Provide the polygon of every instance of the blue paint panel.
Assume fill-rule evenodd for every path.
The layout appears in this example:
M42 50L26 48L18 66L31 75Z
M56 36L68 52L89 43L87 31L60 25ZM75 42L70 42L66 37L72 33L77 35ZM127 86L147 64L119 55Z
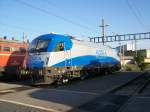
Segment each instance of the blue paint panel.
M106 56L101 57L91 56L93 55L90 55L86 56L82 56L74 58L70 59L72 60L63 61L52 66L57 67L61 67L66 65L67 66L72 66L70 65L75 66L81 66L90 65L94 65L108 63L115 64L113 65L120 63L119 61L114 58ZM72 63L68 63L71 62L72 61Z
M43 68L44 64L44 60L43 62L40 57L32 56L30 56L27 62L27 67L32 68Z

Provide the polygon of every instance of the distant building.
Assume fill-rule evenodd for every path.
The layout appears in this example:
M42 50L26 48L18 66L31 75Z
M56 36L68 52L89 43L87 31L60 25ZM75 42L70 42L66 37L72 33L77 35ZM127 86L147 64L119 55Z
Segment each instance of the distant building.
M121 63L124 65L128 63L133 63L134 61L134 56L137 56L135 55L140 53L140 55L144 57L144 61L145 63L149 63L150 65L150 49L143 49L137 50L135 49L135 45L133 44L125 44L127 45L118 46L117 49L118 50L120 55Z
M136 49L135 48L135 44L133 44L129 43L129 44L122 45L115 48L120 52L123 52L123 50L126 51L135 51Z
M150 49L145 49L143 50L142 50L144 58L144 62L146 63L150 63Z

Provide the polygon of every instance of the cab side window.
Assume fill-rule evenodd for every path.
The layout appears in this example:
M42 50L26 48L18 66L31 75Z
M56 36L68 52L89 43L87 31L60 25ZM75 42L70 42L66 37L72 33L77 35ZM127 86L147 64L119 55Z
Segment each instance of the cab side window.
M64 42L59 42L56 46L56 47L54 51L56 52L60 51L64 51Z

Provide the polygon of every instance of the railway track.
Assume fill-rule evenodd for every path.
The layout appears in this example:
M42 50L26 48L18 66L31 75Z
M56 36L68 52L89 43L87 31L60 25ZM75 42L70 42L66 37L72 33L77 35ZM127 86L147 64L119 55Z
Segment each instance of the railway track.
M148 85L149 85L150 81L150 73L146 72L144 73L132 80L118 87L113 89L109 92L110 94L121 95L128 95L132 96L133 95L137 95L141 94Z
M111 90L107 93L85 104L80 106L79 109L89 112L91 111L98 112L122 112L120 111L126 107L127 106L125 106L131 98L137 95L140 95L150 83L150 73L146 72L144 73L124 84Z

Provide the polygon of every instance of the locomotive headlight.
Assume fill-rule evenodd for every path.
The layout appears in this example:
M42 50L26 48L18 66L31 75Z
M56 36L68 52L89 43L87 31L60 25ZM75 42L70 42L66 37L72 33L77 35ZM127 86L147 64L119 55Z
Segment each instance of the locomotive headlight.
M48 65L49 59L49 57L46 57L45 64Z

